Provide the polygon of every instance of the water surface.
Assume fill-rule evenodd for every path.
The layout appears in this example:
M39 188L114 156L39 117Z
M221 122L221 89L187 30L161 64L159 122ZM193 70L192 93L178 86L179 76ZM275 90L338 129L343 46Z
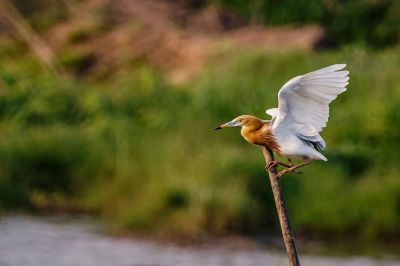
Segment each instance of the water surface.
M206 266L244 266L287 265L286 254L273 252L267 249L229 249L222 246L206 247L180 247L170 244L160 243L152 241L115 238L101 234L97 225L83 220L76 221L62 222L52 219L17 216L5 216L0 221L0 266ZM306 255L300 257L302 265L315 266L400 266L400 261L393 258L375 259L361 256L355 257L337 258Z

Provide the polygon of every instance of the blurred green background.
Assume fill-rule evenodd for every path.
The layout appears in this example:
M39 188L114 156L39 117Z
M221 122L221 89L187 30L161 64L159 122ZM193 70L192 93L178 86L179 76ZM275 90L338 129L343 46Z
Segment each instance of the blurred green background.
M91 1L10 0L0 7L0 174L0 212L69 213L91 213L115 229L176 237L199 238L210 235L249 234L273 234L279 231L275 208L260 149L246 143L235 129L215 133L212 128L242 113L265 117L265 109L277 106L277 91L289 78L335 63L347 63L351 78L348 91L333 102L328 126L322 134L327 143L326 155L328 162L315 162L305 168L302 175L288 175L283 178L282 185L295 232L299 237L325 239L354 239L383 242L398 241L400 221L400 129L400 1L272 1L264 0L242 1L230 0L200 1ZM288 30L300 32L311 23L324 33L300 48L287 37L268 49L270 42L256 39L257 46L236 40L254 29L261 30L257 36L267 36L264 27L286 36ZM35 51L35 42L42 48Z

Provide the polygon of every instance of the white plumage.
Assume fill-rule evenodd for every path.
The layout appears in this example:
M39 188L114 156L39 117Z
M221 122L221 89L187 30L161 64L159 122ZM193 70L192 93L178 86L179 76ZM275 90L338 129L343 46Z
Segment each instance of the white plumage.
M319 134L326 125L329 117L329 105L337 96L345 91L348 84L349 76L348 78L349 71L343 69L347 66L344 64L335 64L304 75L298 76L285 83L279 92L278 97L278 108L269 109L265 112L272 116L271 125L271 129L279 146L280 146L282 155L292 158L299 158L307 160L328 160L319 152L325 148L325 142Z

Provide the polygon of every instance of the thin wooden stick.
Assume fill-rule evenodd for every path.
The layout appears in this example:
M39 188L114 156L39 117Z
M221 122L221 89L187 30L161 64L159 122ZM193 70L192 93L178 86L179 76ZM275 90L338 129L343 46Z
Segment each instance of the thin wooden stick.
M279 182L276 176L277 172L275 166L268 172L270 181L278 214L284 242L289 260L289 266L300 266L300 263L298 257L295 243L295 239L291 229L286 207L285 204L283 195L280 187ZM274 159L271 151L265 147L262 148L266 165Z

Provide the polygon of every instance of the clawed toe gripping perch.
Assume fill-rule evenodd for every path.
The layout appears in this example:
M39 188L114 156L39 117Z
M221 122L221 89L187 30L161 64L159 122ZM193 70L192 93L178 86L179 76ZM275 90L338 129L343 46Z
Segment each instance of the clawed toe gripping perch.
M278 182L282 176L290 172L297 174L302 174L302 172L299 172L295 170L302 167L303 167L306 165L307 165L311 162L309 161L295 165L294 166L290 160L288 164L273 160L273 161L268 162L265 167L267 171L272 171L276 166L280 166L287 167L276 174L276 178L278 179Z

